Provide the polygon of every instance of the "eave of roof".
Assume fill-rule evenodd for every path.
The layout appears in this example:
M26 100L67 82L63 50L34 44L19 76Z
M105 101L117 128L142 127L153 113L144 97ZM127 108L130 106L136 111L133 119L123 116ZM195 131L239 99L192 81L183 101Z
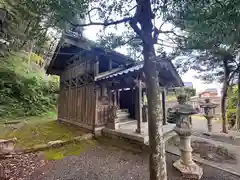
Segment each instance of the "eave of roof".
M82 53L83 50L86 53L84 54L89 54L93 56L99 56L103 55L106 56L119 63L122 63L131 64L135 62L133 59L127 56L115 51L105 49L105 48L98 46L92 41L86 39L82 37L80 37L75 34L72 35L68 33L66 34L67 33L63 34L61 40L60 40L56 49L54 53L54 55L47 68L47 73L51 74L51 71L53 71L53 67L62 56L60 53L61 53L61 49L63 49L62 45L65 43L66 43L79 48L79 53L76 53L71 56L77 56Z
M121 68L117 71L113 72L115 71L109 71L109 73L104 74L106 75L101 75L101 74L95 78L97 80L95 81L103 80L119 76L124 74L128 74L128 73L137 71L143 68L143 63L138 63L140 64L137 64L131 67L127 68Z
M104 74L98 75L99 76L95 77L95 81L100 81L107 80L112 78L116 78L119 76L126 75L130 73L134 73L140 71L144 70L143 69L144 64L143 61L127 68L120 69L114 72L115 71L110 71ZM164 69L168 69L171 73L172 77L172 82L174 85L174 87L180 87L184 86L184 84L178 73L172 63L172 62L166 59L162 59L158 61L160 66ZM161 76L161 72L160 70L160 74Z

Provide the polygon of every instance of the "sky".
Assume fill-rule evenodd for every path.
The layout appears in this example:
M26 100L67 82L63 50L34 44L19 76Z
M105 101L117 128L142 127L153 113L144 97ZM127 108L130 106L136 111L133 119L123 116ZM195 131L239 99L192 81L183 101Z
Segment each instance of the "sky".
M201 92L208 88L214 88L218 89L219 95L220 93L221 85L219 83L213 82L209 84L206 84L200 80L193 77L197 74L192 70L180 76L182 77L183 82L192 82L194 87L195 88L196 88L197 93ZM101 27L99 26L89 26L85 28L84 33L85 37L87 37L89 39L94 41L97 40L97 34L101 29ZM117 49L117 51L121 53L126 54L126 49L120 48ZM166 51L169 51L169 49L166 49Z

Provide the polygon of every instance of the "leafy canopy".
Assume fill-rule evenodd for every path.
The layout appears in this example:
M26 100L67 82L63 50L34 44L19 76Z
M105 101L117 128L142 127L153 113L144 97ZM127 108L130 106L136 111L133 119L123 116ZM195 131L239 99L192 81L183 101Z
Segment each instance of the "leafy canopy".
M224 62L226 62L228 71L236 73L238 71L239 63L236 59L238 53L240 36L239 35L240 29L238 21L240 14L240 2L235 0L231 1L219 0L205 0L201 1L185 0L177 1L173 0L169 1L171 5L169 10L165 15L165 19L170 19L174 25L182 30L183 36L177 38L174 42L178 43L179 50L185 52L181 54L188 56L183 58L179 58L177 62L179 67L185 72L190 69L196 70L201 78L206 81L218 80L222 83L224 71Z

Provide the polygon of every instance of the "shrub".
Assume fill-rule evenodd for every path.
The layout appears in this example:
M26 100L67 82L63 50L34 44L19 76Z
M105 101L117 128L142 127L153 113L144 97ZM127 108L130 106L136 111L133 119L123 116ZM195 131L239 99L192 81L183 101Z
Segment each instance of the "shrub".
M44 69L40 68L38 64L39 62L35 59L32 61L26 53L14 53L7 57L0 58L1 67L0 65L0 117L19 116L25 116L40 115L56 108L56 96L55 94L58 90L58 78L51 76L47 76ZM35 55L30 57L36 57Z
M229 90L228 94L227 105L227 118L230 125L233 126L235 122L236 118L236 110L238 98L237 99L237 94L238 90L236 86L233 87L233 88Z

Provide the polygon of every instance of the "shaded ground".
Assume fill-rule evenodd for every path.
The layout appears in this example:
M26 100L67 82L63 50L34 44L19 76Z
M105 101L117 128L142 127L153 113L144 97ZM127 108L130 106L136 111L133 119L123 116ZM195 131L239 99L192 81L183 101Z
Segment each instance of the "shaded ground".
M28 179L35 180L124 180L147 180L149 175L148 172L148 156L145 154L135 154L118 149L114 148L110 148L103 146L99 146L95 148L87 151L77 156L69 156L62 160L57 161L53 161L36 172ZM204 176L201 180L239 180L240 178L226 172L221 171L211 167L203 165L204 171ZM167 153L167 162L168 174L169 180L183 180L180 174L173 168L172 164L178 157Z
M231 138L230 136L216 135L209 136L205 135L201 132L194 132L194 135L197 136L202 137L207 139L211 139L213 140L222 142L238 146L240 146L240 137L238 134L238 138Z
M191 144L191 145L193 149L193 155L198 156L204 159L218 163L224 163L233 164L237 164L237 160L236 153L235 153L225 147L224 144L220 145L216 145L206 141L206 139L198 140L197 140L193 138ZM175 146L174 150L175 149L180 152L178 146L179 148L180 141L179 137L176 137L170 141L166 144L167 149L169 150L170 145L171 147Z

